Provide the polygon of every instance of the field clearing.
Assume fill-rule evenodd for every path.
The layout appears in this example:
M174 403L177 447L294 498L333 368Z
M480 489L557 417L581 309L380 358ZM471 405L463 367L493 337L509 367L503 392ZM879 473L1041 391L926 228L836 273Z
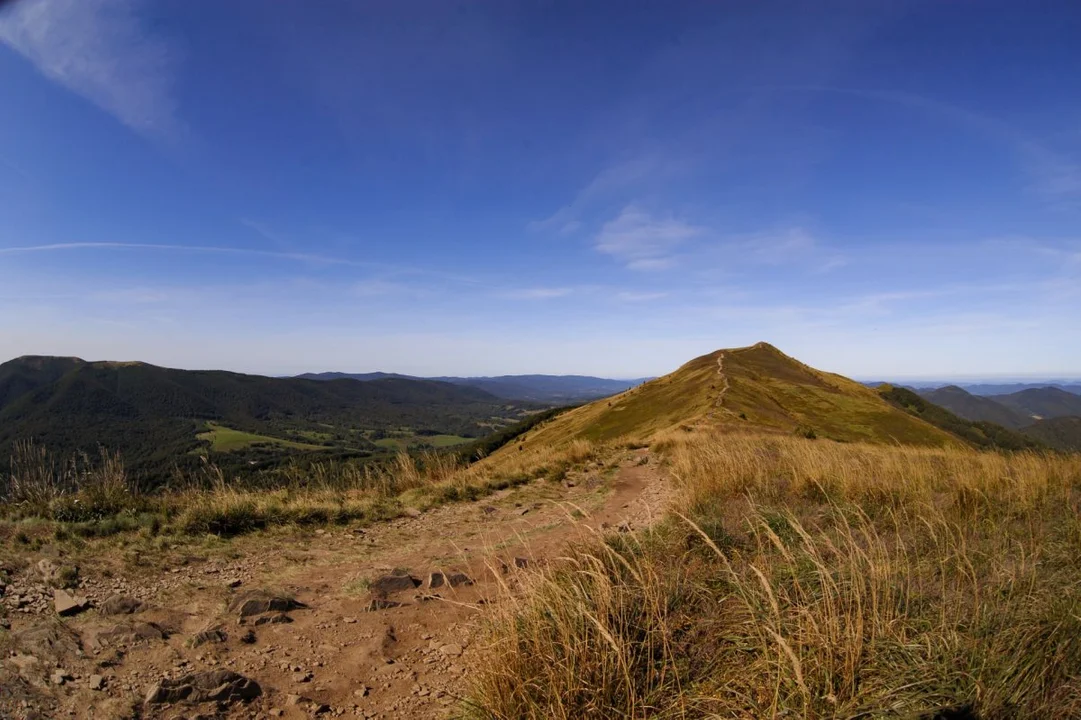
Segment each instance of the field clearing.
M211 442L211 450L215 452L229 452L244 448L257 443L269 443L289 448L303 450L326 450L323 446L301 443L237 430L213 423L208 423L208 430L197 435L197 439Z
M374 442L377 446L389 449L405 449L414 444L427 444L437 448L449 447L470 442L475 439L452 435L442 434L431 436L415 436L391 438L384 438Z

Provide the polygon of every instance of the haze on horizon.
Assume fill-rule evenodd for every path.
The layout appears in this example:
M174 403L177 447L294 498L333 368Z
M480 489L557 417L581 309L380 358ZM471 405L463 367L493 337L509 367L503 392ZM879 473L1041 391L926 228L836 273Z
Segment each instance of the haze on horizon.
M493 375L537 372L639 377L661 374L704 352L765 341L814 366L859 378L1077 378L1081 371L1081 6L1063 2L1007 7L973 3L889 2L717 4L543 3L199 3L122 0L18 0L0 7L0 84L4 98L0 134L0 360L32 353L272 374L380 370L423 375Z

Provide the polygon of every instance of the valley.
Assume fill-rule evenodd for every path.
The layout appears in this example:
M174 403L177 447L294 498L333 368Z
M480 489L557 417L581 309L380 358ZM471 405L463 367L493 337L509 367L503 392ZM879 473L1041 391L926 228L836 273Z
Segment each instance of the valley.
M346 379L330 381L263 377L216 371L175 370L138 363L88 362L75 358L22 357L0 365L0 461L7 465L16 441L32 441L55 455L61 463L78 454L97 455L99 446L122 453L130 472L148 486L165 485L173 476L197 471L204 456L235 473L273 471L296 462L350 458L357 462L384 460L400 448L442 447L474 441L497 429L509 427L548 406L527 401L508 401L476 388L435 381L389 377L364 383Z

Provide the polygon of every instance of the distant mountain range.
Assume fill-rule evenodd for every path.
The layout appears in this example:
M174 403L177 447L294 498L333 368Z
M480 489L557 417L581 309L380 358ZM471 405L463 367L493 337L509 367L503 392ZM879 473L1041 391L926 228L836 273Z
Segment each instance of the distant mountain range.
M1051 387L1075 394L1081 394L1081 381L1073 380L1049 381L1024 383L1019 382L1007 383L978 382L974 383L956 382L936 382L926 381L902 383L893 383L914 389L920 392L947 387L958 387L971 394L981 396L1010 394L1030 389L1040 389ZM878 386L882 382L866 383L871 386Z
M368 381L392 378L435 381L476 388L503 399L535 402L549 404L573 404L614 395L644 382L650 378L620 380L580 375L520 375L469 377L444 376L425 378L383 372L361 373L322 372L299 375L298 378L316 380L340 380L344 379Z
M0 365L0 461L5 467L14 442L31 438L62 456L77 451L96 453L98 445L122 452L130 468L159 470L196 452L220 447L213 433L226 432L233 447L257 446L378 452L377 441L390 435L480 437L518 419L541 404L508 401L475 387L420 379L389 377L362 383L349 380L322 382L305 379L255 376L222 371L196 371L169 369L138 362L89 362L76 358L27 356Z
M1056 387L1030 388L1007 394L982 396L971 393L957 385L918 392L922 397L970 421L989 422L1019 431L1024 435L1035 438L1052 447L1081 450L1081 395Z
M959 416L968 420L993 422L1008 428L1018 429L1032 423L1034 419L992 398L973 394L957 386L946 386L939 389L918 391L919 395L933 403L949 410Z

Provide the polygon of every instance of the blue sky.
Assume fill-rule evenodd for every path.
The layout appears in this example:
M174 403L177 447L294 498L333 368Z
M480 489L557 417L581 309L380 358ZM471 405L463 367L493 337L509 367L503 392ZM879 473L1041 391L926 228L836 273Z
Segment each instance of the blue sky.
M582 373L629 377L662 373L703 352L766 340L812 365L862 378L1081 375L1081 7L1074 3L898 2L805 3L395 2L20 0L0 11L0 359L33 352L278 374L315 370L390 370L423 374Z

